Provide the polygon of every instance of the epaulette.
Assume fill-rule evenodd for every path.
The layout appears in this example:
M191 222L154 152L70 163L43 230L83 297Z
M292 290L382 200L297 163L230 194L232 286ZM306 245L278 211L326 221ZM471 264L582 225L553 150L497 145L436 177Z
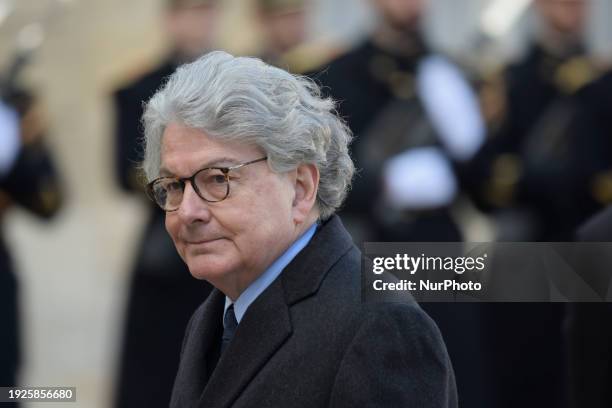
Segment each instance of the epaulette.
M602 205L607 205L612 203L612 170L602 172L598 173L591 179L590 190L591 194L595 201Z
M286 53L281 58L280 65L286 67L291 72L295 74L304 74L316 71L320 68L326 65L344 52L343 48L336 44L322 43L318 42L316 43L307 43L298 46Z
M579 56L570 59L559 66L555 71L553 80L558 89L559 89L566 94L572 94L598 78L602 73L600 69L594 64L592 60L584 56Z
M506 207L513 203L516 196L516 188L520 180L522 173L522 165L521 161L517 155L507 153L499 156L495 159L491 168L491 175L484 188L484 195L488 202L498 207Z
M113 76L109 82L110 84L109 88L114 90L124 88L132 84L154 70L160 64L163 59L161 58L148 58L146 59L142 59L133 64L128 68L123 70L118 74Z
M62 199L61 198L62 196L57 185L54 183L46 183L41 186L39 194L39 202L37 203L38 211L41 214L48 217L54 214L58 211L61 206Z

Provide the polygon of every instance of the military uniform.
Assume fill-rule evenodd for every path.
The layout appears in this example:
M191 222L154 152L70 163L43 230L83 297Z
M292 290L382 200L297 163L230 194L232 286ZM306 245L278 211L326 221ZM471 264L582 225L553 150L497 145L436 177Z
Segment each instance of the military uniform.
M164 227L165 214L152 201L148 201L150 214L142 235L131 278L120 365L115 403L117 407L168 407L173 382L178 366L181 344L185 328L192 313L207 296L211 289L208 283L194 279L178 254ZM142 133L140 122L143 112L143 103L147 101L177 66L170 60L114 94L117 120L116 139L116 174L120 185L124 191L144 197L144 180L139 171L139 165L142 161L141 137Z
M581 119L591 114L583 109L583 100L590 91L585 86L597 76L597 70L584 56L581 47L567 48L564 53L553 53L540 44L533 44L521 62L508 68L501 83L503 109L491 126L491 136L472 163L465 182L480 207L496 215L500 226L499 240L516 241L572 241L575 228L597 208L590 181L609 167L611 150L608 141L587 130L591 122ZM494 405L501 407L530 406L546 406L565 407L567 402L567 368L563 328L567 307L563 304L522 304L489 304L484 313L487 361L491 372L497 376L498 401Z
M61 194L58 175L48 150L43 142L40 134L36 134L28 141L21 146L17 158L8 172L0 177L0 221L6 210L13 205L17 205L40 217L47 219L54 215L61 206ZM0 320L3 326L0 332L0 386L16 386L16 375L20 360L20 335L18 304L19 294L18 281L15 275L14 268L10 255L9 246L2 235L0 235ZM28 112L32 105L33 99L29 94L22 91L18 92L11 96L9 103L14 106L22 117Z
M576 95L576 113L573 117L569 129L572 139L573 160L570 164L568 172L574 176L568 181L572 189L569 195L573 197L572 203L575 213L571 224L579 225L596 212L612 204L612 119L612 72L608 71L606 74L598 76L591 82L579 90Z
M502 113L490 125L490 139L472 162L470 171L465 174L464 182L481 208L501 217L499 240L548 241L566 241L572 239L575 228L594 210L593 206L583 201L584 193L580 177L589 166L590 154L595 153L594 140L576 134L572 124L578 112L582 88L597 76L597 71L584 56L580 47L571 48L561 55L550 52L543 46L536 44L531 47L524 60L508 68L498 88L505 106Z
M323 90L339 102L338 112L347 122L355 137L350 150L358 171L349 194L340 214L356 240L389 241L455 241L461 239L461 235L446 205L421 211L392 211L379 199L383 195L382 164L393 155L412 148L427 146L439 146L439 142L428 121L416 91L415 78L419 63L430 53L420 36L414 35L411 41L407 41L401 54L382 49L372 40L367 40L353 50L333 61L312 77L323 85Z

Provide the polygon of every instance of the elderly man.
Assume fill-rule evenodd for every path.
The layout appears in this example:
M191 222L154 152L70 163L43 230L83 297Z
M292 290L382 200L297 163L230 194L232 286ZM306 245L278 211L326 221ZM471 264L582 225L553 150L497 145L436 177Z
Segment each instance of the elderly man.
M362 303L360 264L362 256L334 212L342 204L354 170L347 149L351 134L335 114L332 100L322 99L315 84L252 58L237 58L222 52L214 52L180 68L147 104L144 116L146 142L144 168L149 179L148 192L166 213L166 228L194 278L208 280L216 289L194 314L188 326L170 406L175 407L375 407L407 406L422 407L453 407L457 405L453 371L437 327L413 301Z

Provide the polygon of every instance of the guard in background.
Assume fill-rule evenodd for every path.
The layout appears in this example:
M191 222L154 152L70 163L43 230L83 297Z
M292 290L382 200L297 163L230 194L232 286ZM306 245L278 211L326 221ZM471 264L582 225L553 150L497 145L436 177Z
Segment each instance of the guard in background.
M11 84L3 83L0 101L0 221L9 208L16 205L45 220L55 215L61 206L62 196L59 179L49 151L44 141L45 126L40 108L37 104L33 94ZM0 234L0 321L2 325L0 332L0 386L16 386L18 370L20 363L19 288L10 254L10 245Z
M124 328L122 350L116 392L115 407L168 407L171 390L178 366L181 344L189 318L210 292L210 284L193 279L184 263L178 255L164 225L164 213L151 201L147 200L139 171L142 155L141 141L142 131L140 124L143 103L149 99L178 65L199 57L213 46L219 11L219 2L215 0L168 0L165 19L167 32L173 44L171 52L162 64L114 94L116 113L116 173L120 186L125 192L142 197L150 204L150 215L144 230L132 273Z
M502 106L489 121L490 137L471 164L471 171L465 178L467 188L472 192L478 206L495 216L499 232L497 239L504 241L566 241L572 239L575 230L594 210L572 202L573 197L569 197L576 181L569 172L575 152L571 144L572 133L568 130L576 111L576 93L599 75L598 70L585 54L583 33L589 0L563 1L537 0L534 4L542 23L540 33L533 41L522 59L511 65L500 74L490 77L486 89L491 93L497 93Z
M598 208L591 193L589 179L595 176L594 169L602 163L598 157L610 155L610 150L591 132L577 132L576 120L579 114L583 89L599 75L596 66L586 57L582 33L589 5L589 0L563 1L536 0L534 6L541 20L541 30L528 49L523 59L510 66L496 79L500 98L504 105L489 122L490 138L472 162L464 180L480 208L492 214L498 225L498 241L572 241L576 227ZM495 374L495 407L542 406L566 407L568 399L568 371L564 330L566 305L559 303L517 303L513 304L489 304L484 310L485 353L489 372Z
M307 34L308 20L314 4L313 0L255 0L255 20L261 36L261 48L258 53L258 57L267 63L281 68L295 74L310 76L316 75L321 66L339 55L342 50L335 44L322 41L309 41Z
M455 162L463 162L471 157L484 138L484 128L473 92L460 71L452 62L429 49L421 33L421 18L427 4L427 0L374 0L375 5L381 15L381 22L372 35L354 49L325 66L313 77L321 82L332 97L340 102L339 110L356 137L352 147L352 154L359 170L342 213L343 220L357 241L461 241L461 234L449 210L458 195L458 183L453 169Z
M259 57L264 61L292 72L305 72L302 61L295 61L295 57L289 54L305 41L307 25L307 11L310 1L306 0L256 0L255 5L256 19L262 35L263 48Z
M432 51L421 34L421 22L427 6L427 0L373 0L381 19L373 34L354 49L334 60L313 76L333 98L339 101L339 111L355 135L351 153L358 169L352 187L340 215L359 246L364 241L460 241L462 236L450 210L460 192L455 167L469 160L484 140L485 126L480 114L477 96L459 68L448 59ZM455 369L460 405L474 408L489 407L487 379L484 375L481 347L480 305L452 303L422 303L421 305L436 322L441 330Z

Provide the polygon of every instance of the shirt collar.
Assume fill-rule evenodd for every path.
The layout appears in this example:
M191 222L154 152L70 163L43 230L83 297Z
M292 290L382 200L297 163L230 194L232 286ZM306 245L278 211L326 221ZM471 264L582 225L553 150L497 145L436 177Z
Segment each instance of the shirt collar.
M280 274L283 270L311 240L316 231L317 223L314 223L278 258L254 281L243 291L235 302L232 302L230 298L226 296L224 312L228 309L230 305L234 304L234 310L237 322L239 323L249 307L253 302Z

